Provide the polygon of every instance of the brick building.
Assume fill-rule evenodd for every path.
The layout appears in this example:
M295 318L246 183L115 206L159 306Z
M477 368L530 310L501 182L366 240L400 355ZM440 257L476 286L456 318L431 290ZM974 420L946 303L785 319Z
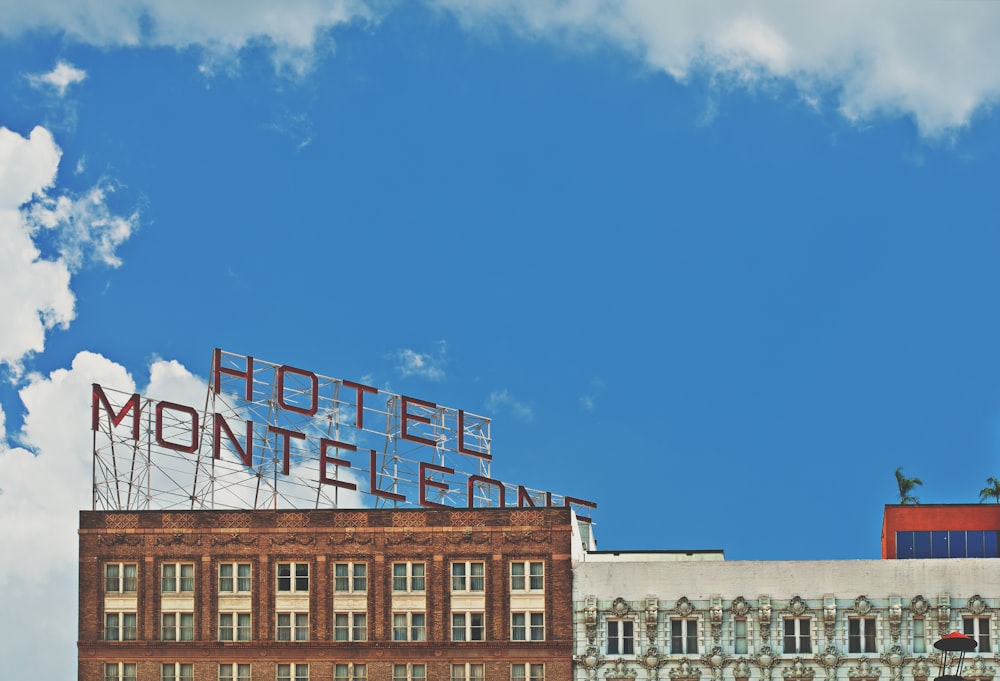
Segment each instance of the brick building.
M80 521L79 681L246 681L296 681L338 679L381 681L442 680L568 681L572 676L573 630L571 555L581 540L572 511L567 508L408 509L403 510L155 511L82 511Z

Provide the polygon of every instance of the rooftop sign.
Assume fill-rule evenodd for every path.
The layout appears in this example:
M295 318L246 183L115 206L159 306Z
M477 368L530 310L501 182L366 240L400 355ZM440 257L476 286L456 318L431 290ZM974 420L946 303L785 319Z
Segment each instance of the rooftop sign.
M398 395L355 381L327 377L305 369L272 363L215 349L204 408L122 393L94 383L92 401L92 429L94 433L94 509L110 510L161 508L342 508L400 506L442 507L511 506L573 506L584 520L595 502L503 482L491 475L490 419L414 397Z

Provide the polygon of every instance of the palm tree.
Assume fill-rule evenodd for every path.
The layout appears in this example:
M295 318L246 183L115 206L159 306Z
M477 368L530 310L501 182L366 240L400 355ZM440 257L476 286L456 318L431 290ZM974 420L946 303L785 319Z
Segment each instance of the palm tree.
M902 467L898 467L895 471L895 475L898 487L900 504L919 504L919 500L910 494L913 490L915 486L922 485L922 481L918 478L908 478L903 475L902 471Z
M987 478L988 486L980 490L979 497L980 503L984 503L989 499L993 499L1000 505L1000 480L992 476Z

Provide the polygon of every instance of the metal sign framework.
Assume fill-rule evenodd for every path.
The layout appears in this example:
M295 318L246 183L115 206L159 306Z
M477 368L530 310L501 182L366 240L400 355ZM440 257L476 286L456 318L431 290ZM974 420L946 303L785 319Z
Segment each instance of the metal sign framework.
M532 506L577 505L593 509L593 503L491 479L490 419L347 381L216 349L203 409L94 386L93 419L93 510L333 508L420 506Z

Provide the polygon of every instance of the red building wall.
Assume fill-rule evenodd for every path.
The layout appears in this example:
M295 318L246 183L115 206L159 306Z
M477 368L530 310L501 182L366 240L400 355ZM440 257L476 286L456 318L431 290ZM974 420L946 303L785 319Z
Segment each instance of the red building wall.
M882 542L882 559L896 559L896 533L900 531L969 530L1000 530L1000 504L914 504L912 505L886 505L884 511L881 542Z

